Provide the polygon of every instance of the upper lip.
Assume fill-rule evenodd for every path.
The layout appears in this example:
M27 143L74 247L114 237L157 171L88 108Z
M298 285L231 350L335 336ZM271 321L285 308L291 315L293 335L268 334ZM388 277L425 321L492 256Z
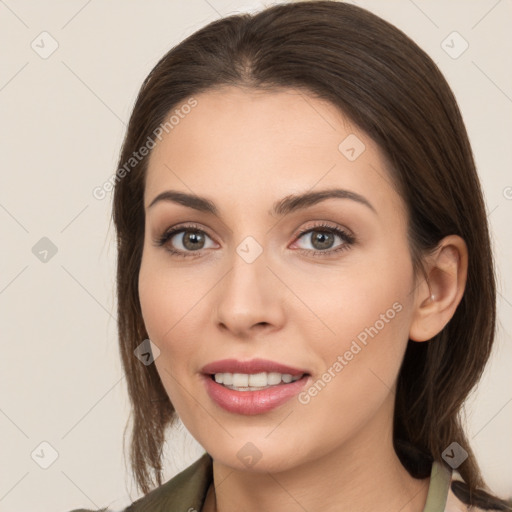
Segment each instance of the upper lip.
M226 359L215 361L204 366L201 371L205 374L228 373L241 373L250 374L266 372L274 372L284 374L290 374L294 376L306 374L306 370L296 368L273 361L264 359L257 358L246 361L241 361L234 359Z

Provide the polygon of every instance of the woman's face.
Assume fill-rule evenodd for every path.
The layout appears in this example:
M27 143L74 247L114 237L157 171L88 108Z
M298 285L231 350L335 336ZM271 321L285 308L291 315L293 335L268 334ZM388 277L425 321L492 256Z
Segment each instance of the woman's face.
M148 335L160 351L155 363L165 389L184 425L214 459L230 467L264 472L289 469L332 452L370 451L385 438L391 440L394 387L409 335L414 303L414 276L407 238L407 219L403 203L392 184L383 156L373 141L329 103L293 90L269 93L228 87L196 96L197 105L185 111L156 145L150 157L145 192L145 238L139 281L140 302ZM201 201L155 198L168 191L202 197ZM172 229L179 230L160 245L156 242ZM253 385L244 392L226 387ZM318 195L338 189L336 198Z

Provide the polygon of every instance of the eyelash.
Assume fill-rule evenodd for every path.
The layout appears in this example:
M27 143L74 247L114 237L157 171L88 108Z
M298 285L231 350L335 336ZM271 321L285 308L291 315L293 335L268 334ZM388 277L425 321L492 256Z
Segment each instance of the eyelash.
M297 249L300 254L304 253L311 256L318 257L332 256L332 255L348 249L356 242L355 237L340 228L323 223L300 231L296 236L297 240L306 234L317 231L324 233L325 232L336 235L345 242L336 248L323 251L319 250ZM161 236L154 240L155 246L160 247L164 246L174 235L184 232L199 232L209 236L206 232L197 225L193 224L188 224L175 227L167 231ZM173 255L185 257L193 257L202 251L183 251L174 249L166 246L166 250Z

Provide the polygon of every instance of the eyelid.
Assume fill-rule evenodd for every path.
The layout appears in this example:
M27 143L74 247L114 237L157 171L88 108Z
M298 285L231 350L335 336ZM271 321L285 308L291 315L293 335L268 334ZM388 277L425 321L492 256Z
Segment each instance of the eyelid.
M316 221L316 224L300 229L294 236L294 241L291 243L294 244L308 233L316 231L325 231L341 238L345 242L333 249L320 250L310 249L303 249L299 248L295 249L297 252L315 256L326 257L334 255L340 251L349 248L357 241L351 230L345 228L329 221ZM165 230L163 234L154 239L154 245L158 247L165 246L167 242L179 233L184 233L188 231L203 233L216 243L214 237L212 237L204 227L192 222L183 222ZM174 255L189 257L200 256L205 249L200 249L196 251L185 251L178 249L167 248L168 252Z
M326 257L331 256L341 251L349 248L356 243L356 239L352 231L336 224L332 224L327 221L318 221L319 223L300 230L295 236L294 244L305 235L315 231L320 232L325 232L333 234L345 242L337 246L337 248L324 250L306 249L297 248L297 250L313 256L322 256Z
M163 245L172 237L179 233L190 231L195 231L203 233L213 240L215 239L209 233L207 229L200 225L192 222L183 222L185 223L180 223L169 228L165 229L161 235L157 235L154 240L154 244L158 246Z
M340 232L341 233L348 238L356 238L351 230L340 225L329 221L313 221L316 222L314 225L299 229L294 236L298 238L306 233L317 230L321 232L323 228L326 231Z

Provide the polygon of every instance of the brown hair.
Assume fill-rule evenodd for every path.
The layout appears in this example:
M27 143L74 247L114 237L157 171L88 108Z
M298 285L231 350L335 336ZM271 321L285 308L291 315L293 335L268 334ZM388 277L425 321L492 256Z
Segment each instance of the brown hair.
M464 401L479 379L489 356L495 333L496 299L495 280L485 207L466 130L452 91L432 59L398 28L362 8L333 1L312 1L275 5L253 15L241 14L217 20L192 34L162 57L142 84L129 123L119 162L120 169L164 121L171 110L189 97L226 84L261 89L296 88L331 102L375 141L391 164L393 179L408 209L411 256L416 269L421 269L422 256L452 233L464 238L469 251L468 276L465 293L452 319L432 341L421 343L409 342L398 379L394 423L395 450L412 476L429 477L432 459L443 463L442 453L454 440L468 452L468 457L458 470L466 482L465 501L500 505L485 493L474 492L484 484L461 424L460 413ZM138 296L138 280L144 237L144 212L143 197L148 156L144 158L116 183L113 202L113 218L117 232L118 261L117 266L118 328L122 360L133 410L133 420L130 457L137 484L146 493L162 481L162 451L166 428L173 424L175 413L154 365L144 366L134 355L135 348L147 337Z

